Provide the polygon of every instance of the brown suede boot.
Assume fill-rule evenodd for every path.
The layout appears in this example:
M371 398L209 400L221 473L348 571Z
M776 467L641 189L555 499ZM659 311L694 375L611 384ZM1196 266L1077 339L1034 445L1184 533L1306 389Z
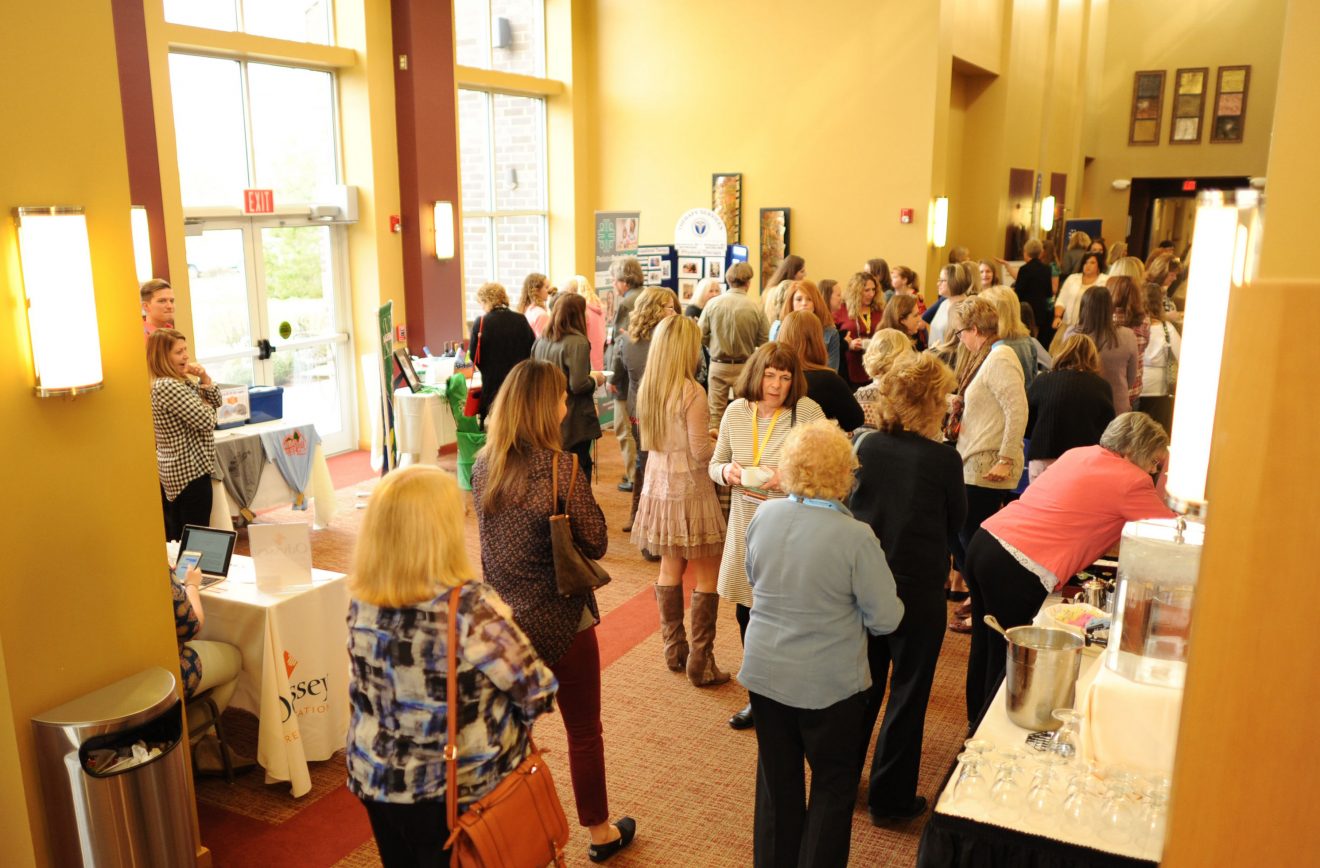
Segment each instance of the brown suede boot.
M658 604L666 664L671 671L684 672L689 657L689 648L684 627L684 616L681 585L666 586L655 584L655 593Z
M719 598L717 593L704 593L694 590L691 599L691 652L688 658L687 669L688 678L694 686L701 686L722 684L730 680L730 675L718 669L713 656L713 643L715 638Z

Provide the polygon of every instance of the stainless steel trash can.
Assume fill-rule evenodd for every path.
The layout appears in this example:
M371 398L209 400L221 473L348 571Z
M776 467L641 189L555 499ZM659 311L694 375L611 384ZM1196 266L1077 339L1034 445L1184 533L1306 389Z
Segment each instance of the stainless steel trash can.
M183 748L187 743L175 675L161 668L151 668L32 718L49 835L56 865L105 868L194 866L195 857L187 773ZM139 741L159 749L159 754L139 763L116 767L111 751L121 753Z

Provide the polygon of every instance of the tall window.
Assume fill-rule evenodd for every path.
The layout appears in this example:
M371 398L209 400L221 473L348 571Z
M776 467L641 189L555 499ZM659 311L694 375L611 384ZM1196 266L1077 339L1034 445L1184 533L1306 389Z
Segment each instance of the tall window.
M239 32L294 41L332 45L330 0L164 0L165 19L171 23L224 31Z
M464 87L463 69L472 68L544 78L546 53L543 0L454 0L456 46L459 69L459 133L462 204L464 285L468 318L478 315L475 290L490 279L506 285L514 302L528 272L548 272L546 149L546 104L542 96L499 92L500 87Z
M545 104L543 99L463 89L459 90L459 133L462 194L464 284L469 319L479 311L475 298L477 287L493 279L505 285L514 301L528 272L547 272L547 221L545 139Z

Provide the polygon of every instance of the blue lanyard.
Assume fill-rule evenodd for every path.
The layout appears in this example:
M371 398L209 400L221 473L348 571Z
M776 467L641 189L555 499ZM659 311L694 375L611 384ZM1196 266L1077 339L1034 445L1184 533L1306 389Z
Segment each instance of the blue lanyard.
M820 508L826 508L842 512L842 507L840 503L836 501L816 498L805 498L795 494L789 494L787 499L809 506Z

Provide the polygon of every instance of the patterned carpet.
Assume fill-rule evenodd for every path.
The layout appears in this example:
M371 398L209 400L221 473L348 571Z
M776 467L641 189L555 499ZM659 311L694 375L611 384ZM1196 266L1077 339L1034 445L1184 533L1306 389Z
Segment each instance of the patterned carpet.
M600 472L594 488L611 528L611 550L602 562L614 580L597 595L605 618L599 629L603 670L603 714L611 811L632 816L638 821L638 841L610 862L620 866L744 866L750 864L756 755L755 733L731 731L725 720L746 702L746 692L734 682L715 688L696 689L663 666L652 585L657 571L632 548L620 528L626 519L629 496L616 490L622 464L613 437L600 439ZM217 778L199 778L197 789L203 843L213 850L216 868L268 865L295 859L300 866L349 868L380 865L365 813L344 786L343 754L312 766L313 792L293 801L285 785L265 785L260 770L246 772L232 786ZM965 728L962 692L968 646L967 638L947 633L928 713L919 792L932 798L961 745ZM851 866L912 866L925 818L883 829L872 826L866 813L863 782L853 823ZM370 480L340 488L334 526L312 533L315 566L346 571L362 513L356 507L373 484ZM550 761L573 831L567 864L586 865L586 833L575 826L563 725L551 714L536 729L538 741L550 751ZM721 609L715 654L722 668L735 673L742 653L731 608ZM224 719L238 748L248 756L255 752L256 719L233 710ZM306 521L306 513L277 510L262 516L264 521ZM479 561L475 515L469 514L467 544L476 565ZM246 536L240 533L239 552L246 551Z

